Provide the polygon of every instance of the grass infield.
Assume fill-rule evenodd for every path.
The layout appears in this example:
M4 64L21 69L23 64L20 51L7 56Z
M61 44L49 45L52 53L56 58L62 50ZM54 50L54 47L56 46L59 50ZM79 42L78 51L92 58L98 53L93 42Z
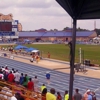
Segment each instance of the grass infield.
M38 49L42 52L42 56L45 57L47 57L48 53L49 52L50 52L51 58L60 60L69 61L69 47L67 45L63 44L32 44L28 45L25 46L29 47L33 47ZM91 63L98 64L100 64L100 46L98 45L76 45L75 57L75 61L78 62L79 62L79 48L81 48L83 53L84 50L84 59L88 59L91 60ZM82 57L83 59L83 54Z
M65 61L69 61L69 47L67 45L63 44L28 44L24 46L36 48L40 50L42 53L42 57L47 57L48 55L48 51L50 54L52 59L56 59ZM90 63L96 64L100 64L100 46L98 45L76 45L75 57L75 61L78 62L79 62L79 48L83 49L81 50L84 51L84 59L88 59L92 62ZM82 56L83 58L83 55Z

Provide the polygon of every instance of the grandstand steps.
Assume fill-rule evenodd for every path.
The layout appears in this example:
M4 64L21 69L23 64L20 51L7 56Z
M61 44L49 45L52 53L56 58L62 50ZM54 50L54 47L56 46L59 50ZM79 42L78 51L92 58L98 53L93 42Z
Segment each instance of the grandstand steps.
M14 94L17 92L20 92L22 97L31 99L32 100L36 100L41 99L41 93L27 90L25 87L11 83L7 82L3 80L0 80L0 91L1 89L0 95L3 95L1 96L0 97L1 100L8 100L4 98L6 97L3 96L11 97L15 95ZM6 88L3 87L9 87L12 89L10 90ZM22 90L24 93L25 94L22 94ZM8 92L11 94L6 94ZM10 91L11 91L11 92L10 93Z

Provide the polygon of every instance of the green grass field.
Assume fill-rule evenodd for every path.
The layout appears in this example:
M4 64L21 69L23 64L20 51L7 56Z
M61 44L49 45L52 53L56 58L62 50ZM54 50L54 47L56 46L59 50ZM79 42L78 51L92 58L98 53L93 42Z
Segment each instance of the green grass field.
M51 58L56 59L67 61L69 60L69 47L67 46L64 45L66 44L34 44L32 45L25 45L28 47L33 47L39 49L41 52L42 50L42 55L43 57L47 57L48 52L50 52L51 56ZM79 60L79 49L80 47L83 51L84 49L84 59L90 59L92 63L99 64L100 64L100 46L98 45L76 45L75 58L76 60L74 61L78 62Z
M51 58L56 59L67 61L69 61L69 47L67 46L64 45L66 44L29 44L25 46L29 47L33 47L38 49L42 52L42 56L45 57L47 57L48 53L49 52L50 52ZM76 60L74 61L78 62L79 60L79 51L78 53L80 47L83 51L84 49L84 59L90 59L92 63L96 64L100 64L100 46L98 45L76 45L76 49L75 54L76 55L75 58Z

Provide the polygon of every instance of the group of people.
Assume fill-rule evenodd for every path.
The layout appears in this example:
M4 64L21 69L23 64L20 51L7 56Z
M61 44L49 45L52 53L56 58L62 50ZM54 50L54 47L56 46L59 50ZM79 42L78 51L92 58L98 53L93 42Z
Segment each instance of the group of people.
M34 87L35 85L35 90L37 85L35 84L38 84L38 80L36 75L34 79L30 78L29 77L26 73L25 76L22 72L21 74L17 71L19 70L14 70L14 68L11 69L13 70L9 70L7 66L7 64L4 68L3 65L0 70L0 79L2 79L11 83L19 84L25 87L29 90L30 90L34 91Z
M13 67L11 70L9 70L7 64L6 66L2 66L0 69L0 79L7 81L11 83L13 83L17 85L20 85L24 87L30 91L34 91L36 92L40 91L42 96L41 100L64 100L62 99L67 100L69 100L69 95L67 89L65 92L63 97L60 93L61 92L57 92L57 94L55 94L56 92L57 91L53 88L50 89L50 92L47 91L47 88L45 84L43 84L39 89L38 85L39 81L36 75L34 78L30 78L26 73L25 75L22 73L20 74L17 69L16 71ZM72 98L74 99L72 100L96 100L96 96L94 92L91 92L88 88L86 91L84 95L82 95L79 93L79 89L77 89L76 88L75 93ZM28 99L22 98L20 93L16 93L15 96L14 96L8 100L26 100ZM46 72L47 85L48 84L50 84L50 72ZM11 91L11 89L8 90ZM7 86L6 88L8 88ZM28 100L30 100L29 98ZM14 98L16 99L13 99Z
M47 92L47 89L44 85L44 88L42 92L42 96L44 96L42 100L69 100L69 95L67 89L65 92L63 98L60 93L61 92L57 92L56 96L55 93L55 89L52 88L50 91L50 93ZM75 93L72 98L72 100L97 100L96 97L95 93L91 91L88 89L86 91L84 94L85 95L81 95L79 92L79 89L75 89ZM45 97L45 98L44 99L44 97Z
M31 56L30 62L32 62L36 61L37 64L40 60L40 57L38 52L36 53L32 53L32 58Z

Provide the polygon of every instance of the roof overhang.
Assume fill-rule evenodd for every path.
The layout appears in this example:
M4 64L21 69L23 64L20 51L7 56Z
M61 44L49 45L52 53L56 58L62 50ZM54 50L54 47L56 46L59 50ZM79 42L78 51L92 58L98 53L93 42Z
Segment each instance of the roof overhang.
M63 7L61 8L65 8L64 9L72 18L77 20L88 19L100 19L100 0L55 0Z

